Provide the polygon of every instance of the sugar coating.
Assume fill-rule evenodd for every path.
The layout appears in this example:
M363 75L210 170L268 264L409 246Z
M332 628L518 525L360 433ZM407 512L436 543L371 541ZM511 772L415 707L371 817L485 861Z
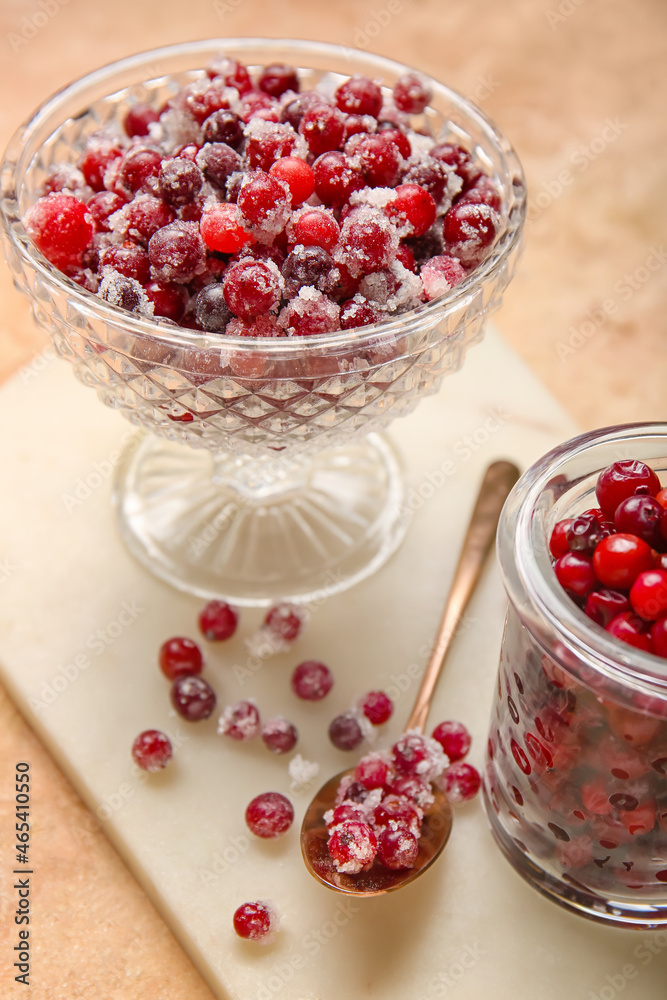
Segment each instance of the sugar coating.
M300 754L296 754L290 761L288 767L288 773L291 779L290 792L296 794L305 790L319 773L321 767L315 762L309 761Z
M107 266L102 269L102 278L97 292L98 296L111 304L135 313L146 318L152 318L154 309L154 305L149 299L142 285L134 279L121 274L111 267ZM132 301L132 305L128 305L128 298Z
M303 137L294 131L290 123L277 123L254 117L244 128L244 134L247 141L260 143L269 142L270 140L291 142L289 154L282 154L306 160L308 156L308 147Z
M278 322L288 335L293 336L300 332L304 322L312 333L333 332L339 328L339 306L313 286L304 286L299 292L279 314Z
M235 730L239 733L242 740L248 740L257 736L260 730L259 712L252 701L242 701L226 706L218 720L217 727L217 734L226 735Z

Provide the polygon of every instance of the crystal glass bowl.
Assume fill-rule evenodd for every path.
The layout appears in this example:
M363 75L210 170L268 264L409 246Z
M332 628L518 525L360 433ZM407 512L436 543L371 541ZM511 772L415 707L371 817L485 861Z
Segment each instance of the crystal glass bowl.
M120 311L68 279L48 262L29 240L21 220L54 163L76 161L88 135L123 117L130 101L146 101L158 107L183 85L203 75L203 67L221 52L252 67L282 61L299 67L303 88L336 84L356 72L380 79L387 89L407 70L397 62L342 47L315 42L251 39L222 39L181 44L133 56L83 77L43 104L12 139L2 166L2 217L6 257L17 287L29 297L36 322L50 332L58 354L71 362L80 381L96 389L100 399L146 431L129 446L118 469L115 498L121 534L132 552L153 572L180 589L202 596L222 596L241 605L265 604L278 597L305 600L344 589L376 570L399 545L406 528L399 458L379 431L397 416L408 414L424 396L437 390L444 375L459 370L468 347L482 339L485 318L498 306L515 264L525 210L522 168L508 142L479 109L455 92L432 79L433 100L418 122L437 137L467 145L503 192L502 226L488 258L461 284L441 297L377 325L319 336L251 340L169 326Z

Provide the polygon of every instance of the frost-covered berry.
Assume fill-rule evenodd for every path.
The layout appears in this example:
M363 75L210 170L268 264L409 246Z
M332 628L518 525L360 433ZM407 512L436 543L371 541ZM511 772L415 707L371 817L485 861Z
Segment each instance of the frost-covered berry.
M288 184L269 174L259 170L250 175L249 180L243 184L239 192L237 202L237 217L242 226L262 243L271 243L278 233L284 229L290 215L291 205L291 197Z
M410 829L402 826L398 826L395 828L385 827L379 837L378 842L378 858L385 867L393 870L413 868L416 862L419 850L418 838Z
M278 320L280 326L291 336L310 336L337 331L340 327L340 310L337 304L326 295L311 286L307 286L300 289L298 295L291 300L280 313Z
M173 754L172 745L168 737L160 731L154 729L144 731L137 736L132 745L132 757L138 767L150 772L155 772L163 769L171 759Z
M483 259L496 236L500 221L499 214L487 204L459 203L449 210L445 216L443 228L443 234L448 253L460 260L466 268L477 266Z
M310 701L318 701L324 698L332 688L334 680L331 670L325 664L318 661L309 660L303 662L296 667L292 675L291 682L292 689L299 698Z
M222 287L227 305L234 314L244 319L251 319L272 310L280 301L282 279L276 266L271 262L264 262L246 259L230 265L225 274Z
M231 637L237 629L239 615L237 611L224 601L218 600L210 600L200 612L198 620L199 627L204 637L210 641L222 641Z
M248 902L238 907L233 916L233 926L237 935L244 940L256 941L261 944L266 944L272 939L276 924L276 918L273 909L266 902Z
M245 815L246 824L252 833L261 838L268 839L283 835L290 827L294 818L294 812L291 802L282 794L275 792L267 792L256 796L248 805Z
M328 731L329 737L333 745L338 749L346 751L356 749L363 742L364 735L358 719L353 713L343 713L332 720Z
M393 711L393 702L383 691L371 691L359 699L359 708L372 725L381 725L387 722L391 716Z
M298 740L298 732L295 726L285 718L277 716L268 720L264 725L261 732L262 740L270 751L276 754L282 754L290 752L294 747Z
M363 116L368 115L377 118L382 108L382 93L379 84L367 77L355 74L338 87L334 96L338 109L348 115L354 115Z
M214 710L217 701L215 693L209 684L203 678L196 676L182 676L176 678L171 688L171 701L174 708L185 720L196 722L208 718Z
M478 771L470 764L463 762L457 762L448 767L439 779L439 784L451 802L459 804L475 797L481 785L481 779Z
M179 220L160 229L151 237L148 247L148 254L156 276L160 279L184 283L189 281L205 267L206 248L196 223L183 222Z
M407 72L396 81L393 90L394 103L400 111L410 114L421 114L432 98L432 90L426 79L416 72Z
M39 199L28 211L25 218L25 228L37 247L51 263L62 269L79 262L83 252L93 237L93 221L85 203L68 194L55 194Z
M188 159L180 157L174 157L162 161L158 178L158 190L164 201L176 208L181 207L194 200L200 191L204 180L202 173L197 164Z
M423 290L424 298L429 301L443 295L465 279L467 273L461 262L455 258L448 255L439 255L432 258L422 266L420 274Z
M218 734L227 736L238 741L246 741L254 739L259 735L261 727L259 712L255 704L247 700L241 700L225 708L218 721L217 730Z
M350 820L337 825L333 830L328 843L328 850L337 871L343 873L356 874L373 862L377 852L377 839L370 825L354 820Z
M455 721L445 721L438 724L433 731L432 736L442 747L444 752L451 762L459 761L468 753L471 743L471 737L467 729L462 723Z

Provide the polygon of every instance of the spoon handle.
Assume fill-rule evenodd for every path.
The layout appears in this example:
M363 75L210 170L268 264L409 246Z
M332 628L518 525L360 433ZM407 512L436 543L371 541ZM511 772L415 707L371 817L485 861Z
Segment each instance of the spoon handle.
M423 731L435 687L455 632L477 582L495 537L498 520L505 500L520 473L516 466L506 461L497 461L488 466L482 481L463 544L432 651L411 713L405 728Z

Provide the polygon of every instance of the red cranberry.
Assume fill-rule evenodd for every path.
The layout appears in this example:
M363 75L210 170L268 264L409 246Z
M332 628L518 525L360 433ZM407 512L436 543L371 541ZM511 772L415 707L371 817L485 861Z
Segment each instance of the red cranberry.
M395 240L390 230L389 224L380 216L376 219L362 211L357 215L350 216L344 223L341 235L339 257L354 277L365 275L387 268L395 256L396 249Z
M464 280L467 276L467 272L459 261L449 255L436 255L422 265L420 274L425 298L430 301L446 293Z
M150 772L155 772L164 768L173 756L172 745L168 737L161 730L145 730L137 736L132 746L132 756L138 767Z
M634 611L642 618L648 621L654 621L667 613L667 570L661 569L655 569L640 573L633 584L630 593L630 602Z
M338 224L333 216L328 212L318 209L303 211L291 225L292 242L306 246L318 246L330 252L335 247L339 239L340 231Z
M242 261L229 266L223 281L224 296L228 306L233 313L241 318L250 319L270 311L280 300L281 295L280 276L274 265L271 269L268 264L251 260Z
M647 630L647 623L633 612L629 611L618 615L610 621L606 628L614 637L636 648L649 652L653 652L651 637Z
M451 802L458 804L474 798L480 788L481 780L479 773L472 765L465 762L453 763L445 772L440 780L443 790Z
M284 281L284 294L286 298L293 298L302 287L311 286L322 289L333 267L333 262L330 256L323 248L315 246L297 246L286 258L282 266L281 271Z
M381 725L387 722L392 715L394 706L392 700L382 691L370 691L359 700L359 708L372 725Z
M291 91L297 93L300 87L298 75L295 68L286 64L274 63L264 67L258 79L258 88L275 98L280 98L284 92Z
M358 720L353 714L347 713L343 713L333 719L329 727L328 734L333 745L338 749L346 751L355 749L360 745L363 740L363 733Z
M80 168L88 185L96 192L102 192L105 187L105 175L111 163L121 158L123 154L121 149L107 141L99 141L85 151L80 162Z
M109 220L112 215L119 210L126 204L126 200L124 196L110 191L102 191L92 196L87 203L87 208L90 215L98 232L108 232L112 228Z
M402 735L392 748L392 754L396 770L407 775L413 776L428 770L430 766L431 754L425 738L420 733L410 732Z
M617 509L621 502L633 494L638 486L647 486L649 495L654 496L660 489L660 483L657 476L649 466L639 460L629 459L615 462L603 471L598 478L596 489L597 498L600 506L608 518L613 518Z
M146 194L138 194L125 209L125 213L128 234L143 244L147 244L154 234L174 221L174 212L162 199Z
M501 195L498 189L491 179L482 174L472 187L471 187L459 198L458 203L466 202L469 203L483 203L489 206L497 212L500 212L502 202Z
M408 828L399 826L394 829L385 827L379 837L377 857L384 866L392 870L414 868L419 850L418 838Z
M26 213L25 226L28 233L37 247L50 262L60 269L76 264L93 237L93 225L86 204L69 194L55 194L38 200Z
M159 281L152 281L145 286L146 295L153 304L155 317L164 317L178 323L183 316L188 298L187 291L183 286Z
M222 641L231 637L237 629L239 615L237 611L224 601L218 600L210 600L200 612L198 620L200 630L206 639L210 641Z
M355 769L354 775L355 781L361 783L366 789L382 788L387 780L389 769L387 762L377 754L371 754L361 759Z
M247 127L244 154L248 167L253 170L258 169L268 172L273 164L282 158L290 157L295 150L298 140L297 134L290 125L286 124L257 120ZM305 165L304 160L299 161Z
M243 143L244 137L243 123L236 113L228 109L218 109L207 117L203 124L202 131L202 136L204 144L225 144L237 152Z
M617 532L628 533L638 536L653 547L661 546L663 538L660 528L664 512L662 506L657 499L649 496L632 495L621 502L617 508L613 518Z
M278 123L280 116L280 107L278 102L268 94L258 90L251 90L246 93L239 103L238 108L240 114L244 122L248 123L255 119Z
M663 508L663 509L667 509L667 488L662 488L664 489L660 489L656 495L656 498Z
M351 820L342 823L334 828L328 843L328 850L336 868L340 872L355 874L374 861L377 851L377 839L371 827L367 823Z
M412 149L409 137L400 129L396 127L381 130L382 136L394 143L398 149L401 156L407 161L412 155Z
M585 597L594 589L598 582L591 558L583 554L573 553L568 552L557 560L553 567L557 578L562 587L570 594L576 597Z
M225 735L237 741L246 741L254 739L259 735L261 727L259 713L255 704L246 700L241 700L225 708L218 721L217 732L221 735Z
M481 171L474 162L469 152L460 146L448 143L440 143L430 151L430 155L451 167L463 183L463 189L464 193L483 178ZM497 210L500 206L500 198L497 204L492 204L488 201L484 202ZM484 200L480 198L480 202Z
M283 229L289 216L290 202L289 188L285 183L261 171L256 171L248 182L243 185L239 193L237 202L238 216L242 224L254 235L266 242L272 242L272 237Z
M194 641L185 637L175 637L168 640L160 647L159 656L159 664L162 672L168 679L173 680L178 677L193 675L201 673L203 666L203 657L200 649Z
M211 332L223 332L232 315L225 301L222 285L214 281L200 290L195 299L195 313L198 325L204 330Z
M212 62L207 69L208 75L212 78L217 78L226 87L235 88L241 95L252 88L252 81L249 73L246 67L237 60L226 56Z
M352 193L364 188L364 179L359 168L343 153L338 150L324 153L315 160L312 166L315 179L315 192L324 205L337 208L348 202Z
M409 272L416 273L416 264L414 255L411 249L407 246L403 244L400 244L396 253L396 260L400 262Z
M427 232L435 221L436 215L436 205L434 199L426 190L415 184L398 185L395 190L396 198L387 204L385 211L388 216L396 225L405 229L408 235L420 236Z
M331 332L340 329L339 307L330 299L318 290L309 287L300 290L298 296L292 299L279 315L279 325L291 336L312 336Z
M272 911L268 905L262 902L249 902L238 907L233 916L233 924L236 934L242 939L266 943L271 936L275 920Z
M667 616L656 621L653 625L650 632L651 638L656 655L667 658Z
M302 119L307 109L317 104L326 103L326 98L314 91L305 91L300 93L298 97L286 104L283 108L280 115L280 122L291 124L294 129L298 131Z
M494 239L500 222L498 213L485 204L459 203L450 209L445 216L443 234L449 253L456 257L467 267L474 267L481 262Z
M262 739L269 750L276 754L282 754L290 752L296 744L298 739L298 732L295 726L285 718L277 716L267 721L264 725L261 733Z
M318 701L324 698L332 688L334 681L333 676L329 668L321 662L309 660L298 665L292 674L291 683L292 689L297 696L305 700Z
M181 676L174 680L171 690L171 702L178 714L188 721L196 722L208 718L214 710L216 705L216 695L210 685L203 679L197 676Z
M338 149L343 141L345 126L345 118L337 108L323 103L312 106L306 110L301 119L299 126L299 133L304 137L312 155L316 157L326 152Z
M653 567L653 555L650 546L639 538L631 534L618 533L601 540L593 555L593 564L596 576L605 586L615 589L629 589L640 573Z
M553 557L557 559L564 555L569 551L569 547L567 533L572 523L573 519L569 518L557 522L552 531L549 544L550 551Z
M160 153L155 150L146 148L137 148L129 150L124 157L120 167L119 180L122 186L132 192L136 192L153 182L157 182L162 160Z
M273 163L269 170L269 174L288 184L291 196L292 206L300 205L311 196L315 188L315 178L312 168L303 160L296 157L285 156Z
M132 278L143 284L150 280L150 263L145 249L130 241L126 241L122 244L113 244L103 249L99 259L100 267L110 267L119 273Z
M371 303L362 296L358 294L355 298L348 300L341 305L340 318L340 326L343 330L356 328L380 322L384 318L384 314L378 307Z
M202 173L197 165L189 159L178 157L163 159L158 178L158 190L164 201L174 207L181 207L194 200L201 189L204 179Z
M393 91L394 103L400 111L410 114L419 114L423 112L432 97L432 90L427 80L416 72L407 72L400 77L394 85Z
M169 281L188 282L205 266L206 247L199 233L199 227L194 223L176 221L160 229L151 237L148 247L149 258L158 278Z
M362 805L351 803L346 801L335 807L327 824L328 830L339 824L351 820L365 822L365 814Z
M609 531L602 526L594 514L585 512L573 519L566 533L569 551L591 555L601 540L609 535Z
M255 241L254 236L244 230L237 219L235 206L227 203L216 203L203 212L199 225L200 235L209 250L225 253L233 253Z
M339 86L335 93L336 106L343 112L349 115L369 115L377 118L382 107L382 93L378 84L369 78L361 75L354 75Z
M130 138L145 136L149 133L149 128L150 124L159 121L159 114L147 104L137 103L126 114L123 122L123 126L126 133Z
M587 596L584 610L586 615L598 624L604 627L616 616L630 609L630 604L626 595L618 591L608 589L594 590Z
M414 156L408 160L407 168L402 178L402 183L418 184L430 193L441 211L450 207L450 174L445 164L431 156L422 157Z
M357 145L356 154L360 163L363 176L368 184L373 187L392 187L398 179L400 169L403 161L397 146L383 135L362 135Z
M204 176L209 182L220 188L224 188L229 178L233 173L241 170L242 162L238 153L229 145L222 142L208 143L197 153L196 162Z
M293 642L299 635L303 622L302 616L293 604L281 603L272 607L268 612L264 621L264 626L278 638L286 642Z
M418 832L421 825L421 817L415 805L405 796L393 794L384 797L381 803L374 809L373 822L376 828L391 827L398 825L409 828L414 832Z
M432 738L439 742L448 758L452 762L460 760L468 753L471 743L471 736L464 725L455 721L446 721L437 725L432 734Z
M251 832L260 838L269 839L283 835L290 827L294 818L294 810L290 801L282 794L275 792L267 792L256 796L249 804L246 810L245 817L246 823Z

